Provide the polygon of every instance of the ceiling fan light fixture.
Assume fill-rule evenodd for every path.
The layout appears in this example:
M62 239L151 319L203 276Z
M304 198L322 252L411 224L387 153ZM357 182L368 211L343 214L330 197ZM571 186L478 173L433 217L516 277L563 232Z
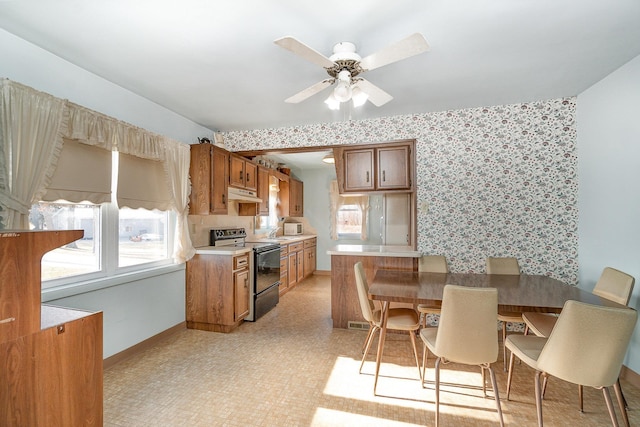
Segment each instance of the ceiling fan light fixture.
M324 101L331 110L339 110L340 108L340 102L339 100L335 98L333 91L330 96Z
M333 95L336 100L340 102L346 102L350 100L352 95L352 90L349 84L341 81L337 85L333 92Z
M362 90L358 85L354 85L352 89L352 99L354 107L359 107L365 104L368 98L368 94L363 91Z

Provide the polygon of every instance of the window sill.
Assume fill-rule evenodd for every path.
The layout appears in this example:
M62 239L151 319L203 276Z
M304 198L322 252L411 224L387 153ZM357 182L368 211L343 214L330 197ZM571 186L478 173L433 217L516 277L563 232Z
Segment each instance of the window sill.
M186 269L186 263L163 266L143 269L139 270L101 278L65 284L41 290L41 298L43 303L63 298L69 297L129 283Z

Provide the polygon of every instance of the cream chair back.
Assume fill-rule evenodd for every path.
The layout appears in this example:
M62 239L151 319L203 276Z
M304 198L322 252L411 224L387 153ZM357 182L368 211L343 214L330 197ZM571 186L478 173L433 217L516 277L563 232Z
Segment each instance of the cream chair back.
M580 385L596 387L608 387L617 382L623 361L637 318L637 313L634 309L597 306L570 300L566 302L556 324L539 356L537 365L537 369L560 379Z
M628 305L634 285L635 281L634 277L610 267L605 267L593 290L593 294L594 294L623 305Z
M486 270L487 274L506 275L520 275L520 270L519 265L517 259L512 257L488 257L486 260Z
M448 273L449 271L447 263L445 256L439 255L423 255L419 260L419 266L418 268L420 272L443 273Z
M496 332L497 306L498 296L496 288L475 288L451 285L446 285L444 289L441 314L435 345L434 354L453 362L474 365L496 362L498 355L498 336Z
M374 316L375 307L372 301L368 297L368 284L366 278L365 271L362 262L357 262L354 266L354 270L356 281L357 292L363 316L367 322L371 323L375 321Z

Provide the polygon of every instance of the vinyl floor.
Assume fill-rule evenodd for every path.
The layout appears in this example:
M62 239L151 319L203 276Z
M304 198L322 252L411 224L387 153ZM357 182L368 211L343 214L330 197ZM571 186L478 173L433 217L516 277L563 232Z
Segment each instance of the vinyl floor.
M333 329L330 316L330 277L317 275L310 277L282 297L276 308L254 323L246 322L231 334L184 330L172 335L156 345L104 370L104 426L109 427L159 426L219 426L240 427L263 426L388 426L400 427L434 425L433 355L429 360L425 388L421 387L408 336L404 334L388 334L378 387L378 396L373 395L374 351L369 354L362 373L358 373L365 331ZM479 368L450 364L443 366L441 378L440 426L498 426L498 417L493 397L483 398ZM606 426L611 424L601 391L585 388L585 413L579 413L577 403L577 386L551 378L543 405L545 426ZM536 426L537 422L533 386L534 372L524 364L515 364L515 377L510 401L505 400L506 377L500 359L495 365L505 424L512 426ZM623 380L622 386L630 407L629 414L631 425L640 425L640 390Z

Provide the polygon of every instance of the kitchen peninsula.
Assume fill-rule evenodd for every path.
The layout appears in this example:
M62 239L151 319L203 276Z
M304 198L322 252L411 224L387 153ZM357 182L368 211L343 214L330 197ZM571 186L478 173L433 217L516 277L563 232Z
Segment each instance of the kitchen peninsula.
M327 254L331 256L331 312L334 328L348 328L350 322L364 322L355 284L354 266L358 261L362 262L368 282L372 281L378 269L412 271L417 271L418 263L421 253L408 246L368 245L337 245L327 251Z

